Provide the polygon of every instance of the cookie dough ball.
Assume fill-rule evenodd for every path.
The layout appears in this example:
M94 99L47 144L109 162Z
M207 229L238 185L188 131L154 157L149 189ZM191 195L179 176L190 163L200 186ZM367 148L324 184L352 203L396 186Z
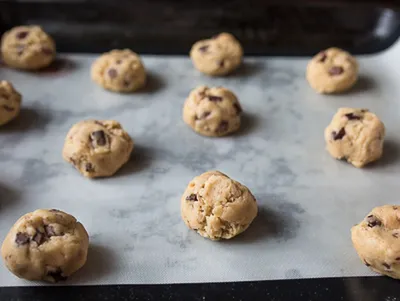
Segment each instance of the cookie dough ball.
M236 40L234 36L228 33L222 33L212 38L199 41L193 45L190 52L190 56L196 69L203 73L214 76L220 76L228 74L239 67L242 61L243 53L242 47L238 40Z
M50 282L56 282L65 279L78 270L85 264L87 257L89 242L88 234L82 224L78 222L73 216L58 210L52 209L50 210L40 209L22 216L13 226L4 241L1 250L2 257L8 269L18 277L30 280L42 280Z
M132 92L144 86L146 81L146 74L144 66L139 56L134 52L128 49L122 50L113 50L102 55L93 63L91 71L92 80L105 89L116 92Z
M181 199L181 215L186 225L191 229L196 231L202 236L213 240L226 239L230 239L246 230L257 215L258 210L256 200L247 187L232 179L226 175L218 171L210 171L194 178L189 184Z
M371 162L375 161L381 157L383 152L383 144L385 133L385 128L383 124L376 115L365 109L344 108L340 108L333 118L330 124L325 130L325 139L328 152L336 159L345 159L356 167L360 168Z
M17 117L20 111L21 100L22 98L20 94L15 90L12 84L6 81L0 81L0 126L5 124Z
M238 130L240 126L242 109L238 100L234 93L227 89L222 87L216 87L210 88L206 86L200 86L193 90L188 97L185 102L183 110L183 121L187 124L196 132L202 135L209 136L223 136Z
M68 133L65 142L63 152L63 158L70 163L84 176L90 178L111 176L123 165L129 160L134 145L132 140L128 134L117 121L111 120L86 120L78 123L73 126Z
M29 70L37 70L46 67L52 63L56 55L56 47L52 38L38 26L18 26L5 33L2 38L1 45L1 49L3 61L9 66L15 68Z
M393 278L400 279L400 206L386 205L374 208L365 219L351 229L351 236L354 247L363 263L377 273L383 274Z
M349 89L356 83L358 76L358 64L355 58L347 52L338 48L330 48L321 52L312 58L307 67L306 77L311 87L318 92L327 94L334 93L339 93Z

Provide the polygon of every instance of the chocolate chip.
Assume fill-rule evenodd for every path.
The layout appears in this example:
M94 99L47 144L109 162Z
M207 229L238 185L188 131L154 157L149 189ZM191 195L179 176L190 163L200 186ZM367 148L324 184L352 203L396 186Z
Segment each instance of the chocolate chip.
M396 206L391 207L394 209L392 210L397 210L399 208Z
M131 83L131 81L125 79L123 82L124 86L128 87Z
M327 56L326 52L321 52L318 54L322 57L320 57L319 62L324 62L326 60Z
M88 172L94 172L94 168L92 164L90 163L86 163L85 167L85 171Z
M46 233L48 237L54 236L58 236L57 235L54 230L53 226L49 225L46 225L44 226L45 232Z
M233 105L236 111L237 115L241 114L243 111L239 103L236 103Z
M395 260L400 260L400 257L396 257L398 258L395 258Z
M199 47L199 51L204 53L205 52L206 52L209 47L209 45L206 45Z
M335 131L332 132L332 136L333 140L338 140L342 139L345 135L346 133L344 128L341 128L341 129L338 133Z
M196 116L195 119L198 120L205 119L212 113L208 111L207 111L203 113L200 117Z
M47 274L47 276L49 276L53 278L55 282L63 281L67 280L68 277L63 276L62 274L62 270L58 268L56 271L49 271Z
M382 224L380 220L373 215L369 215L366 220L368 224L368 226L372 228L372 227L379 226Z
M48 55L53 55L53 50L47 47L42 47L41 50L42 53Z
M390 265L384 262L384 263L381 264L387 269L390 269Z
M19 246L22 245L29 243L29 237L26 233L18 232L16 235L15 241Z
M224 60L221 60L219 63L219 67L222 68L223 68L225 64Z
M33 238L33 242L34 241L39 245L43 244L46 240L46 238L44 234L38 231L37 231Z
M185 198L187 199L185 200L192 201L198 201L196 194L191 194Z
M400 237L399 236L399 233L392 233L392 236L396 238Z
M359 120L362 118L358 116L357 116L352 113L345 114L345 116L350 120Z
M111 78L115 78L118 74L117 70L113 68L110 68L107 73L108 73L109 77Z
M364 263L367 267L371 266L364 258Z
M345 70L341 67L339 66L335 66L331 68L330 68L328 72L329 74L333 76L335 75L339 75L343 73L344 71Z
M219 96L217 96L209 95L208 98L209 100L215 102L219 102L223 100L223 98Z
M10 112L14 111L15 109L9 106L5 105L2 106L2 107L5 111Z
M21 31L16 34L17 39L22 39L26 38L29 33L28 31Z
M98 146L102 146L106 145L106 137L104 131L100 130L91 133L90 137L92 141L96 141L94 142L97 144L93 146L95 147L96 145Z
M216 131L218 133L225 133L228 129L229 124L228 121L221 121Z

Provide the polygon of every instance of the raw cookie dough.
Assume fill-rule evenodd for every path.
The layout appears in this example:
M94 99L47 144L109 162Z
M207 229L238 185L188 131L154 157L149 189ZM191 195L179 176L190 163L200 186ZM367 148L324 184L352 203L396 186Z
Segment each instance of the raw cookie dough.
M394 205L385 205L383 206L374 208L365 219L351 229L351 235L354 247L363 263L377 273L383 274L393 278L400 279L400 206Z
M40 209L22 216L13 226L4 241L1 250L1 254L7 268L18 277L30 280L42 280L50 282L55 282L64 280L83 266L86 262L89 242L88 234L82 224L78 222L73 216L58 210L52 209L50 210Z
M383 144L385 133L385 129L384 124L380 121L376 115L365 109L344 108L340 108L333 118L330 124L325 130L325 139L328 152L336 159L345 159L356 167L361 167L380 158L383 152Z
M222 87L216 87L210 88L206 86L199 86L191 92L185 102L183 109L183 121L187 124L196 132L202 135L209 136L223 136L235 131L240 128L242 108L237 98L234 93L227 89Z
M0 126L5 124L17 117L20 111L21 100L22 98L20 94L15 90L12 84L6 81L0 81Z
M313 57L307 67L306 78L313 89L320 93L324 93L326 94L342 92L349 89L356 83L358 76L358 64L355 58L347 52L338 48L329 48L329 49L322 51Z
M181 199L181 215L186 225L191 229L195 230L202 236L213 240L226 239L230 239L246 230L257 215L258 210L256 200L247 187L235 181L219 171L209 171L194 178L189 184Z
M135 53L128 49L122 50L113 50L102 55L92 64L91 75L94 82L106 89L116 92L131 92L137 90L145 85L146 79L146 74L144 66L139 56Z
M199 41L193 45L190 52L190 56L196 69L203 73L214 76L221 76L230 73L234 70L239 67L242 61L243 53L242 47L238 40L236 40L234 36L228 33L222 33L212 38Z
M105 177L113 175L117 170L129 160L133 147L133 142L128 134L117 121L111 120L86 120L78 123L73 126L68 133L65 142L63 152L63 158L74 166L84 176L89 178L100 177Z
M1 45L1 49L3 61L9 66L15 68L29 70L37 70L46 67L52 63L56 55L56 47L52 38L38 26L19 26L13 28L5 33L2 38Z

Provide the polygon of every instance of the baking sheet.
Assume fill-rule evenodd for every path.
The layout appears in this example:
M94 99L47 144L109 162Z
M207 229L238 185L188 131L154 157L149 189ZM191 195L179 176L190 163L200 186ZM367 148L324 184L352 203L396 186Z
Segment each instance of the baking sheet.
M96 55L64 55L62 69L34 74L0 68L0 78L10 80L23 95L23 109L19 119L0 130L0 238L4 238L9 229L20 216L39 208L57 208L70 213L83 223L89 232L91 243L87 265L68 280L66 284L142 284L258 280L373 275L358 259L350 241L350 228L374 207L388 203L398 203L400 160L400 84L400 43L384 53L360 58L361 78L356 87L346 95L324 96L314 93L305 81L304 74L308 58L246 58L244 68L229 78L210 78L197 73L187 57L144 56L144 62L150 75L149 85L144 91L130 95L119 95L103 90L90 81L90 65ZM187 184L193 177L211 169L217 169L248 186L257 198L260 210L258 217L247 231L231 241L212 242L187 229L180 217L180 198ZM119 120L135 141L136 146L131 161L112 178L87 180L62 159L61 153L66 133L75 122L90 118ZM357 169L348 164L332 159L324 149L323 132L337 109L342 106L369 108L383 120L387 128L384 158L366 169ZM245 111L242 131L227 138L207 138L197 135L182 122L181 113L183 102L191 89L200 84L215 86L222 85L235 91ZM1 286L31 285L32 283L16 278L2 265L0 269Z

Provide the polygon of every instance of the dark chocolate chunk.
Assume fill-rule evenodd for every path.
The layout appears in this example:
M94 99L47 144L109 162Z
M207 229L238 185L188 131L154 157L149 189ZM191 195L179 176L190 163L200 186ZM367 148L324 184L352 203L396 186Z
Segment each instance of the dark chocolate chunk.
M6 111L11 112L15 110L15 109L9 106L5 105L3 105L2 108Z
M43 244L46 240L46 238L44 234L38 231L37 231L33 238L33 242L34 241L39 245Z
M124 86L127 87L131 84L131 81L130 80L126 80L126 78L123 82Z
M212 112L207 111L203 113L201 117L201 119L206 119L211 113Z
M16 235L15 241L19 246L22 245L29 243L29 237L26 233L18 232Z
M399 236L399 233L392 233L392 236L396 238L400 237Z
M58 236L57 235L54 230L54 228L50 225L45 225L44 228L46 233L48 237L54 236Z
M322 51L324 52L321 52L319 53L320 57L319 62L324 62L326 60L327 56L326 52Z
M42 47L41 50L42 53L48 55L53 55L53 50L49 49L51 48L46 47Z
M367 267L371 266L364 258L364 263Z
M209 47L209 45L206 45L199 47L199 51L204 53L205 52L206 52Z
M116 69L112 68L110 68L107 73L108 73L108 74L110 78L114 78L117 77L118 73Z
M225 133L228 129L229 124L228 121L223 121L225 120L221 121L216 131L218 132L216 133Z
M384 263L381 264L387 269L390 269L391 268L390 265L384 262Z
M368 224L368 226L372 228L372 227L379 226L382 224L380 220L376 217L374 215L371 215L367 216L366 220Z
M96 145L99 146L103 146L107 143L106 138L104 131L100 130L91 133L90 138L93 140L91 141L95 141Z
M185 198L187 199L185 200L192 201L198 201L196 194L191 194Z
M398 258L395 258L395 260L400 260L400 257L396 257Z
M223 68L225 64L224 60L220 60L222 61L219 61L219 67L222 68Z
M236 103L233 105L236 111L237 115L241 114L243 111L239 103Z
M208 98L209 100L215 102L219 102L223 100L223 98L219 96L217 96L209 95Z
M90 163L86 163L85 167L85 171L88 172L94 172L94 168L92 164Z
M60 269L55 270L57 271L50 271L46 274L49 276L53 278L55 282L63 281L67 280L68 277L63 276L62 274L62 270Z
M340 128L342 129L338 132L334 131L332 132L332 136L333 140L338 140L342 139L345 135L346 133L344 128Z
M399 208L396 206L391 207L394 209L392 210L397 210Z
M352 113L345 114L345 116L350 120L359 120L362 118L358 116L357 116Z
M23 39L27 37L29 33L28 31L21 31L16 34L17 39Z
M339 66L335 66L331 68L330 68L328 72L329 74L333 76L342 74L344 71L345 70L341 67Z

